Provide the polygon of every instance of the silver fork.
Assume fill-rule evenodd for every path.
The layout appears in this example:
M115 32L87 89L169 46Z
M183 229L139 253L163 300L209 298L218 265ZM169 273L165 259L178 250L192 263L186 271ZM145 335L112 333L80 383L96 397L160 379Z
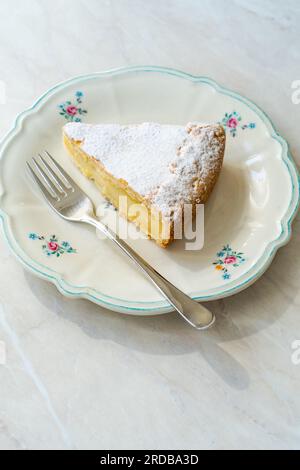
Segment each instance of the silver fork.
M31 163L26 162L32 176L50 206L55 212L68 221L88 223L101 231L121 249L137 265L177 312L191 325L200 331L209 328L214 323L215 319L214 315L206 308L192 299L177 288L154 269L123 240L114 233L103 223L95 217L93 204L89 197L85 194L75 182L57 162L53 158L46 150L44 158L40 153L37 158L33 158Z

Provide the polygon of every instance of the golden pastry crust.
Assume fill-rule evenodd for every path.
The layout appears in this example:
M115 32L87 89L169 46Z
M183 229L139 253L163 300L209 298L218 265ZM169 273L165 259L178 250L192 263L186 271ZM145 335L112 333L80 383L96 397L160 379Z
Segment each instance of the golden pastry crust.
M214 127L214 136L218 141L220 146L219 151L218 158L206 177L205 180L199 175L195 178L194 186L195 184L195 190L192 203L195 204L204 204L208 199L216 183L220 173L222 167L225 149L226 139L226 134L224 128L219 125ZM188 132L194 136L198 135L204 127L210 127L209 125L205 126L201 125L193 124L189 127Z

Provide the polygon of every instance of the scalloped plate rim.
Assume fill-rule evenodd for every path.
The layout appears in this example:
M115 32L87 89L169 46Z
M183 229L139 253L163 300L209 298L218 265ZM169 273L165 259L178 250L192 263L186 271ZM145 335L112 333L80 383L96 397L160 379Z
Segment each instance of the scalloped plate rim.
M195 300L202 301L215 300L233 295L243 290L260 278L270 265L278 249L289 242L292 230L291 225L296 215L300 201L300 180L299 173L290 151L288 143L277 131L272 121L262 109L249 99L219 84L212 79L204 76L197 76L171 68L156 66L131 66L116 68L96 73L79 75L61 82L50 88L35 101L32 106L17 115L13 126L0 141L0 159L2 159L5 149L9 142L21 132L23 121L30 115L38 111L40 104L44 104L55 92L82 80L94 79L105 75L110 76L117 74L136 72L154 72L173 75L191 81L205 83L211 86L221 93L241 101L251 109L258 114L270 131L270 136L280 143L282 150L281 158L286 165L291 179L292 187L290 204L281 220L281 233L275 240L271 240L266 247L262 256L249 271L254 271L252 275L238 285L218 293L207 296L192 294ZM106 295L95 289L84 286L69 285L57 272L49 273L50 269L42 265L44 271L40 270L30 262L37 264L34 260L27 255L19 246L10 228L9 217L0 206L0 214L1 224L5 239L12 252L25 268L42 278L52 282L63 295L74 298L84 298L109 309L122 313L143 314L161 314L172 310L166 301L130 301ZM261 266L255 271L255 267L264 260Z

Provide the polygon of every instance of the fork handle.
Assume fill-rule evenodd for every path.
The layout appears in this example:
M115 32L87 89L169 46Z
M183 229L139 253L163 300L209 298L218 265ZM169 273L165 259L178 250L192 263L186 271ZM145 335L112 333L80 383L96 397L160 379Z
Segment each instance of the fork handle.
M81 221L92 225L98 229L117 245L128 257L136 263L136 264L151 281L154 285L167 300L176 311L192 326L199 330L203 330L208 328L214 323L215 319L214 315L206 308L188 296L166 279L153 268L123 240L100 221L93 216L85 216Z

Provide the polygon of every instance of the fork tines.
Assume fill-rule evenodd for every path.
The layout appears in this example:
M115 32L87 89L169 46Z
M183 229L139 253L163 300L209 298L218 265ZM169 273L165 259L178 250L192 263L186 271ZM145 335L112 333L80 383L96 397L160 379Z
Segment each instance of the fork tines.
M74 180L70 177L56 160L52 157L48 151L45 151L44 153L32 158L31 162L26 162L29 170L32 176L46 198L53 201L51 202L58 201L66 196L70 192L74 191L74 189L78 188Z

